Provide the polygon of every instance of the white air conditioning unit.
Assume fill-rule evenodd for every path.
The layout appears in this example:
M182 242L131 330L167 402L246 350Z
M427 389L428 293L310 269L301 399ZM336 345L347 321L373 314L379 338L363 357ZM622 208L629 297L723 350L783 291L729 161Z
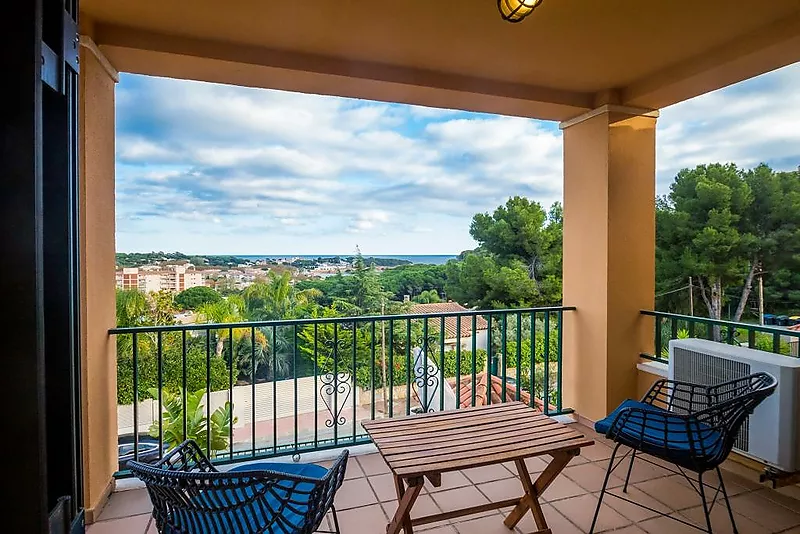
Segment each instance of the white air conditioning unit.
M767 352L700 339L678 339L669 341L669 379L705 385L711 385L764 371L778 379L777 390L759 406L743 425L734 447L735 451L775 467L786 472L800 471L800 359Z

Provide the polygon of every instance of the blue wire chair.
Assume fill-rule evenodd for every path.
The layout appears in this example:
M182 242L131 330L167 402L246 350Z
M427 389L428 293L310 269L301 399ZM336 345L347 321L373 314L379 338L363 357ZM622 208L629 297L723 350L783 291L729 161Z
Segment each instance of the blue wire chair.
M244 465L227 472L220 472L216 469L194 441L188 439L155 464L151 465L131 461L129 469L146 484L153 506L153 513L158 531L165 534L310 534L318 530L327 512L331 509L336 534L340 533L334 502L334 495L343 482L349 452L344 450L329 470L315 464L290 464L268 463Z
M738 532L719 466L728 456L746 419L760 403L773 394L778 382L772 375L764 372L710 386L704 386L683 382L664 380L657 381L641 401L626 400L608 416L595 424L595 430L616 442L605 478L590 531L593 533L604 496L608 494L709 533L713 533L710 514L720 490L725 500L734 534ZM662 513L606 490L610 475L630 453L630 460L623 490L626 494L634 461L638 453L645 453L676 465L675 473L683 475L699 495L703 505L706 523L706 529L673 516ZM703 482L704 473L716 470L719 482L716 487ZM616 455L623 444L631 449L615 464ZM705 497L706 486L716 490L710 506ZM684 470L697 473L697 481L692 480ZM640 460L650 461L640 455Z

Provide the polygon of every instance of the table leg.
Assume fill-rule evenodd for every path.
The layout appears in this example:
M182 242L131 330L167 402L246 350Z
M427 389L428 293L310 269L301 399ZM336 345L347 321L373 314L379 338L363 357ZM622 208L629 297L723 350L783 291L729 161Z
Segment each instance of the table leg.
M569 451L554 454L552 460L547 467L537 478L534 483L531 479L524 460L516 460L515 462L525 493L519 500L516 506L504 521L505 526L512 530L530 509L540 534L550 532L539 501L541 495L570 461L580 451Z
M410 515L413 505L421 491L423 486L423 478L419 478L409 479L408 483L410 487L406 488L402 479L395 475L394 478L396 490L398 498L398 507L391 521L387 527L387 534L399 534L401 529L407 534L413 534L413 528Z

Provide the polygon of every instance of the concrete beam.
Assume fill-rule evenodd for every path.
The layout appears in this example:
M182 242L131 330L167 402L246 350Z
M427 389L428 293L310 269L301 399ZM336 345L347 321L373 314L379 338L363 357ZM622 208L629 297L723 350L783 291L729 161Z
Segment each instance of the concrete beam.
M790 17L784 18L694 57L652 74L625 87L621 93L621 103L626 105L654 109L659 109L751 78L800 61L800 12Z
M595 95L461 75L291 51L150 32L121 26L95 23L94 40L116 68L125 72L248 86L339 96L530 117L551 120L563 120L592 108Z

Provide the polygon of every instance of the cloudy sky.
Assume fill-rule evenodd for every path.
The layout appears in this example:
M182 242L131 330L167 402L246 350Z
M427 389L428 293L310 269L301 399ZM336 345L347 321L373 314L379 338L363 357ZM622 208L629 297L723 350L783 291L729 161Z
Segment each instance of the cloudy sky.
M562 139L556 123L480 114L122 74L117 90L117 249L122 252L160 250L215 254L350 254L358 245L365 254L454 254L474 246L467 230L473 213L492 210L511 195L524 195L546 206L562 198ZM796 169L800 161L800 70L798 64L663 110L658 123L658 194L664 194L678 169L720 160L750 167L764 161L780 169Z

